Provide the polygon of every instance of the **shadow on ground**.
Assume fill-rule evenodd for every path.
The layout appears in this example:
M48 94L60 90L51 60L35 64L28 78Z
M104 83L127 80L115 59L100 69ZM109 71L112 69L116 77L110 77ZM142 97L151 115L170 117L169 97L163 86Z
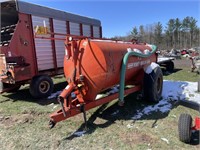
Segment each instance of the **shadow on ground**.
M133 120L133 124L138 120L156 120L152 123L152 127L153 129L156 125L158 120L167 117L170 111L178 106L179 106L179 102L175 101L168 101L172 107L169 111L164 113L157 111L147 115L142 115L141 118L137 119L133 119L133 115L134 116L138 113L137 110L142 110L147 107L157 105L154 103L152 103L144 101L140 96L138 99L138 92L129 95L125 97L125 103L123 107L118 106L118 102L116 102L111 105L105 104L99 107L87 120L87 129L85 133L83 134L91 134L98 128L106 128L113 124L118 120ZM16 93L10 94L3 96L8 98L0 102L2 103L10 100L14 102L17 101L26 101L33 102L37 103L41 105L47 105L53 103L58 103L56 99L57 98L49 99L33 99L29 93L28 87L24 89L20 90ZM59 91L60 91L66 87L66 82L62 82L62 83L55 84L54 92ZM194 137L191 142L192 145L196 145L199 144L199 132L195 132L194 134L193 132L193 137ZM72 139L77 137L77 135L73 134L72 134L63 139L64 140L72 140ZM101 124L96 124L95 121L97 118L101 118L105 120L105 122ZM76 132L85 130L85 124L84 123L76 130L78 131Z
M74 134L78 132L82 132L85 134L92 134L96 129L101 128L106 128L113 124L118 120L133 120L132 125L133 124L137 121L142 120L154 120L154 121L151 126L153 128L157 125L157 121L166 117L167 117L171 110L179 106L181 104L177 101L171 101L172 107L169 111L165 113L157 112L153 112L152 114L143 116L139 119L134 120L133 116L137 114L137 110L140 109L140 110L148 106L154 105L156 104L150 103L140 99L136 101L136 97L137 93L136 94L132 94L126 97L125 99L125 103L124 107L120 107L117 102L107 108L108 104L105 104L101 106L92 114L90 118L88 118L87 125L84 123L73 133L63 139L64 140L71 140L80 136L81 135ZM200 141L199 135L199 131L196 131L192 133L192 138L190 144L193 145L199 145ZM107 120L102 124L96 124L95 121L97 118L101 118L105 120Z
M196 132L192 133L192 137L190 143L188 144L195 145L199 145L200 143L200 131L194 131Z
M117 102L110 106L107 105L109 104L105 104L101 106L92 114L90 118L88 118L87 125L87 130L86 130L85 129L85 123L84 123L78 128L76 132L84 131L84 130L87 132L84 134L90 134L94 132L97 128L106 128L111 125L113 124L118 120L133 120L133 124L138 120L154 120L156 121L152 124L152 128L154 127L157 121L158 120L167 117L170 111L166 113L155 112L149 115L145 115L143 116L139 119L134 120L133 117L134 116L138 113L137 110L141 110L148 106L155 105L155 103L146 102L140 98L136 98L138 97L138 93L134 93L125 97L125 103L123 107L119 106ZM96 124L95 121L97 118L97 117L105 120L107 121L102 124ZM77 135L73 134L63 139L66 140L72 140L72 139L77 137ZM173 107L170 109L176 108L178 105L179 104L173 101L171 103Z
M6 101L14 101L12 102L18 101L22 101L33 102L37 103L41 105L48 105L52 103L56 104L58 103L56 98L52 98L50 99L46 98L42 98L38 99L32 97L29 92L29 88L27 87L22 89L21 89L14 93L9 93L3 94L3 97L6 97L4 101L3 99L1 102L2 103ZM66 82L59 82L61 83L54 84L54 89L53 93L57 91L62 91L66 86Z
M162 66L161 70L162 69L163 76L167 76L173 74L171 73L175 73L181 71L183 69L176 68L172 71L168 71L164 68Z

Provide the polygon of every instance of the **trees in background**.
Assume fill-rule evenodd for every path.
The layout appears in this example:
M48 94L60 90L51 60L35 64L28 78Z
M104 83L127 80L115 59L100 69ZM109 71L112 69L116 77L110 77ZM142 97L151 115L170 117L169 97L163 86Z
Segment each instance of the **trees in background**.
M191 17L185 17L182 21L178 18L174 19L170 19L166 25L167 26L163 26L161 22L159 22L152 24L145 25L140 25L139 28L135 27L133 27L132 31L127 36L123 37L113 37L116 39L125 40L129 40L134 37L138 38L139 41L153 44L157 45L160 49L173 49L171 48L180 49L185 49L193 47L199 47L200 45L200 29L197 25L197 21L195 18Z

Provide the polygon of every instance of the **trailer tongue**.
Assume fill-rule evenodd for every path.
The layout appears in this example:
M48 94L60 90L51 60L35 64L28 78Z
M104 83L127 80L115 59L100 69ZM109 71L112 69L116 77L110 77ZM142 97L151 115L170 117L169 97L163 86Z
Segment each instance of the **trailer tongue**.
M58 101L62 108L50 115L50 120L49 124L51 128L58 122L66 119L82 112L84 116L84 120L86 123L86 111L97 106L107 103L119 97L119 104L123 106L124 100L124 96L134 92L143 90L144 98L150 101L157 102L161 99L163 81L162 72L159 66L153 63L157 61L156 46L153 45L135 44L124 42L108 40L102 40L74 37L67 37L65 43L64 71L66 79L69 84L65 88L58 97ZM105 91L119 84L119 93L110 93L106 95ZM99 93L104 93L105 97L96 98Z

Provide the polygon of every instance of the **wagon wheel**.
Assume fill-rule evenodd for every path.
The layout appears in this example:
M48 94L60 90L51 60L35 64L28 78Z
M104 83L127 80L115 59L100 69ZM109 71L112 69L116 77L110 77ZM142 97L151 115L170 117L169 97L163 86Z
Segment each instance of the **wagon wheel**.
M192 127L192 119L191 115L187 114L181 114L179 118L178 127L179 137L180 141L184 142L185 143L189 143L191 140L192 131L191 133Z
M43 75L39 76L37 76L33 78L30 84L30 90L29 88L31 95L35 98L41 98L49 96L52 92L53 91L53 87L54 87L52 79L49 76Z
M144 77L143 88L144 95L143 95L145 100L153 102L157 102L161 99L163 83L163 75L161 70L160 67L156 67L150 74L145 73Z

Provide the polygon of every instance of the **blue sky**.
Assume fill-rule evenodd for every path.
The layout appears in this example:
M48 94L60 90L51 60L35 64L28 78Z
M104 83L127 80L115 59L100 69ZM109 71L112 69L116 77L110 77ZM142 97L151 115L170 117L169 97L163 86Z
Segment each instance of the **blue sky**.
M152 24L157 22L161 22L164 28L169 19L173 19L177 18L182 19L188 16L194 17L198 21L197 24L200 28L200 0L22 0L25 1L57 9L73 13L98 19L101 21L102 25L103 32L103 36L109 38L115 36L122 36L126 35L131 31L134 26L138 27L141 25L145 25Z

